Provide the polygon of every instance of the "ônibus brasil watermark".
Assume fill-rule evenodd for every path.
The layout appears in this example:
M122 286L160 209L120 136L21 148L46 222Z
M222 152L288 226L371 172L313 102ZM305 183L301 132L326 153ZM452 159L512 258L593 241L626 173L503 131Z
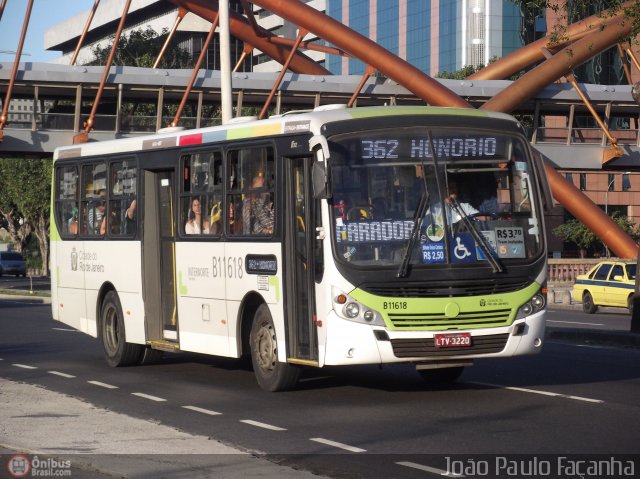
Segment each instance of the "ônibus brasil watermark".
M7 469L11 478L40 477L71 477L71 460L59 460L52 458L40 458L36 455L30 459L25 455L21 454L17 454L10 457L7 463Z

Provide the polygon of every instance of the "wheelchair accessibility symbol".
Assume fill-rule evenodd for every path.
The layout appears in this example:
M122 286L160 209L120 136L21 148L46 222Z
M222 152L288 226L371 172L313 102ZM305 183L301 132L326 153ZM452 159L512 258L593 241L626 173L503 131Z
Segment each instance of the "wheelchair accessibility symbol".
M451 261L455 263L476 262L476 251L475 242L472 236L468 233L459 233L452 238L451 245Z

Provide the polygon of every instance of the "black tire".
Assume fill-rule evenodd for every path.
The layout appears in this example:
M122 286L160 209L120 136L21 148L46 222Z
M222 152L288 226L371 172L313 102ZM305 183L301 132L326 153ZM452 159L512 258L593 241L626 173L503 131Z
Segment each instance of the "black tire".
M104 355L109 366L114 367L128 366L139 362L144 350L143 346L126 342L126 335L123 315L121 305L116 291L109 291L104 299L101 307L100 326L100 335L103 346Z
M437 388L450 385L456 382L464 370L463 366L458 367L429 369L423 369L417 371L428 386Z
M255 313L250 334L251 359L255 376L259 385L263 390L271 392L289 390L296 385L300 375L300 368L290 364L279 362L277 358L277 341L275 329L267 304L262 304Z
M598 308L598 306L594 304L593 298L590 292L586 290L583 294L582 303L583 307L583 311L588 314L592 314L596 312Z
M634 297L634 295L633 294L628 297L627 306L629 312L632 317L633 315Z
M161 360L163 356L163 351L154 349L148 346L144 348L139 361L139 365L148 365L155 364Z

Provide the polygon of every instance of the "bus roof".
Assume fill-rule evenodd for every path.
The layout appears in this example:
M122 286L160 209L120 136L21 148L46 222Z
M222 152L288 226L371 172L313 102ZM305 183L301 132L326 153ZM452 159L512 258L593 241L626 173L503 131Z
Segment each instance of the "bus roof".
M224 125L190 130L168 128L156 134L60 147L56 148L53 161L59 159L143 151L164 148L214 143L230 140L306 132L319 134L321 126L327 123L345 120L371 118L390 116L427 115L461 116L470 117L500 119L516 122L512 116L501 113L472 109L425 106L384 106L349 108L344 105L325 105L312 110L300 112L290 112L263 120L245 121L233 121Z

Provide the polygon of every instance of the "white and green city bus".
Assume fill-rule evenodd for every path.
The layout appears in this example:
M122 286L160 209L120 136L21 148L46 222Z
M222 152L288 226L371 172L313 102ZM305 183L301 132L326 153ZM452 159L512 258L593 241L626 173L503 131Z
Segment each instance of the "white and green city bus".
M411 362L426 380L452 381L476 358L508 357L539 352L544 337L546 294L546 254L543 210L549 202L546 179L540 159L533 155L519 122L507 115L474 110L428 107L376 107L347 109L338 106L203 129L161 132L155 135L63 147L55 151L51 229L53 318L101 339L107 362L114 367L148 362L162 351L185 351L235 358L250 356L259 386L272 391L293 388L303 367Z

